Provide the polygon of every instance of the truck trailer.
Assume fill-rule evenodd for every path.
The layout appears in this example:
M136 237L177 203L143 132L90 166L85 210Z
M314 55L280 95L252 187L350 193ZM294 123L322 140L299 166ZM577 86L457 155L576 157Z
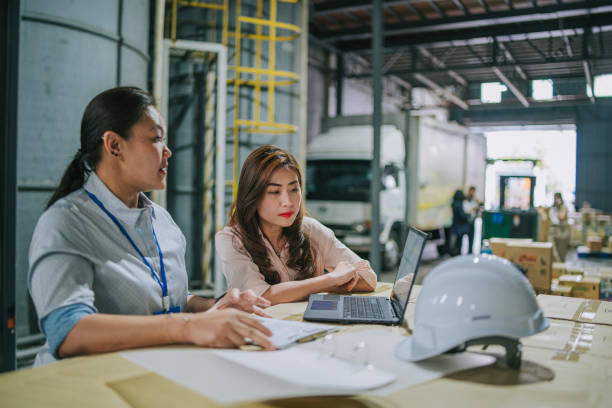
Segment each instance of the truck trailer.
M381 132L381 165L380 220L381 226L380 243L385 269L393 268L399 263L406 227L410 225L430 233L440 252L444 250L452 220L451 199L455 191L473 185L479 194L484 194L486 157L486 141L483 135L471 133L466 127L413 113L384 114ZM331 118L324 120L322 133L308 144L306 172L306 207L311 215L332 229L338 238L351 249L359 253L370 252L371 208L370 204L371 164L373 157L373 132L370 115Z

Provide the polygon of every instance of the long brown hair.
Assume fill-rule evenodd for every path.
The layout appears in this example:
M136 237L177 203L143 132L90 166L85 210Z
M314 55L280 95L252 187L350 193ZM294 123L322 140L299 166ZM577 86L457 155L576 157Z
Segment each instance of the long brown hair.
M303 185L303 179L301 170L297 161L290 153L278 147L271 145L266 145L258 148L251 153L244 162L240 175L236 199L231 207L229 224L241 240L244 247L268 284L275 284L280 282L280 274L276 271L272 270L266 247L260 233L260 221L257 209L259 203L264 195L273 173L280 168L292 169L297 174L300 189ZM305 209L302 201L296 218L292 225L283 229L283 234L289 245L289 254L288 267L298 271L297 280L307 279L314 275L315 268L314 264L315 254L308 236L303 233L301 227Z

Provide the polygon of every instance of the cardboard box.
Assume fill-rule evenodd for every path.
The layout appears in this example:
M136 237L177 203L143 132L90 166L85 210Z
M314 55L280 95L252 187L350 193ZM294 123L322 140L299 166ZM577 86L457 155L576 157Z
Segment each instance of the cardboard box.
M552 275L552 243L546 242L532 242L523 244L513 243L507 244L506 251L506 258L524 268L527 272L527 277L533 287L537 289L549 290L551 285Z
M572 286L572 296L575 297L590 299L599 299L599 292L600 280L598 277L574 275L564 275L559 278L559 286Z
M608 358L612 358L612 326L589 323L585 323L563 320L551 319L549 328L545 331L532 336L527 337L520 339L524 347L534 347L540 349L549 349L557 352L557 358L552 359L558 360L562 356L564 361L578 361L590 353L600 358L604 357ZM611 361L607 361L603 363L608 365ZM567 299L558 299L562 301Z
M592 252L601 252L602 248L602 238L598 236L589 236L587 239L587 245L588 249Z
M564 296L568 297L571 296L572 287L570 286L564 286L559 284L559 280L554 278L553 279L551 285L550 295L560 296Z
M585 276L596 277L600 279L600 288L599 299L605 300L612 301L612 267L586 267L585 270Z
M550 208L548 207L538 207L536 211L537 211L538 215L538 233L537 240L541 242L545 242L549 240L549 229L552 224L549 216L549 212Z
M598 214L596 217L596 222L597 226L604 227L609 225L612 224L612 215L606 214Z
M567 272L566 263L564 262L556 262L552 264L552 279L558 279L560 276L568 274Z
M578 275L582 276L585 275L583 267L575 265L569 265L567 266L566 267L566 274L569 275Z
M599 324L612 325L612 303L604 301L569 297L564 297L545 295L538 295L537 300L546 317L550 318L568 320L578 322Z
M507 259L506 252L506 247L509 243L518 244L525 243L529 243L533 240L529 238L490 238L489 243L492 250L493 255L499 256Z
M553 287L551 289L551 294L557 296L571 297L572 295L572 288L573 287L569 286L557 285L559 286Z

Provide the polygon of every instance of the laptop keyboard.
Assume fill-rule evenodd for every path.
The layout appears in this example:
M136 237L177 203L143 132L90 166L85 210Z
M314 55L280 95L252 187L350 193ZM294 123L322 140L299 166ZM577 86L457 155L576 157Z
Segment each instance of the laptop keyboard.
M383 319L383 312L382 305L379 298L375 297L355 296L351 296L349 297L345 297L343 303L343 317L348 317L370 319Z

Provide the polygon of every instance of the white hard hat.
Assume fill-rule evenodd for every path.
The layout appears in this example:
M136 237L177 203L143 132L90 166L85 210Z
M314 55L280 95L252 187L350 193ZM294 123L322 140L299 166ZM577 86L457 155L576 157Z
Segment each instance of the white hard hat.
M533 289L528 281L514 265L505 259L492 255L481 254L456 257L448 260L435 267L426 277L416 305L414 327L412 335L397 346L396 353L398 358L410 361L420 361L450 351L463 351L467 345L478 344L501 344L506 348L508 365L514 367L520 366L521 345L517 339L544 331L549 325L537 303Z

